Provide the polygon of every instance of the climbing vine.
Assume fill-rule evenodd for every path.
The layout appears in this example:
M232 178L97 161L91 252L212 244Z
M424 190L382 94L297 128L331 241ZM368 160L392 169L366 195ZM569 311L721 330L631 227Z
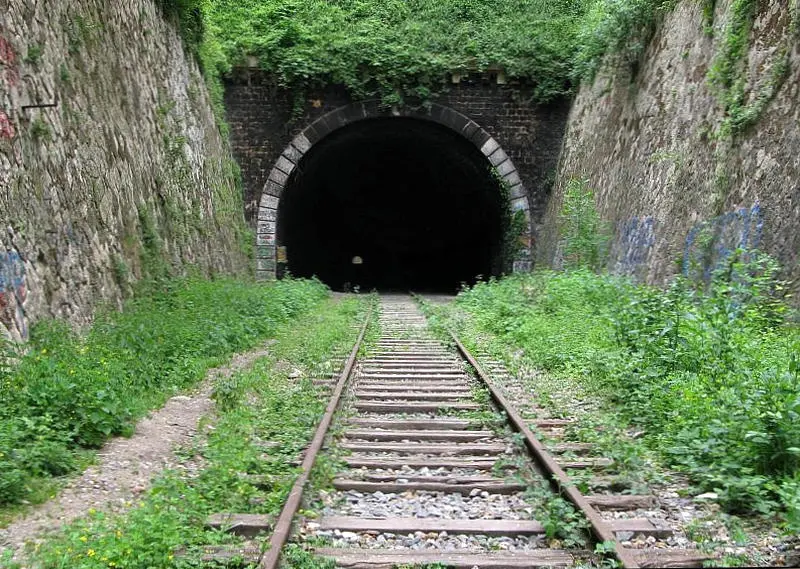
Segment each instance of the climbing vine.
M219 117L223 117L221 78L235 66L255 64L270 73L278 85L291 90L304 102L303 92L329 85L344 85L355 99L379 98L388 106L425 103L447 86L448 76L502 71L509 80L522 80L533 86L533 98L542 103L570 93L580 81L593 78L605 61L628 63L634 73L663 16L675 8L680 0L341 0L319 1L285 0L157 0L167 18L177 23L188 49L197 56L206 76ZM758 7L758 0L732 0L724 29L714 29L718 0L701 0L704 30L711 35L720 35L720 47L708 74L709 82L719 97L726 116L719 134L735 136L757 120L788 76L792 37L798 36L798 0L790 0L791 29L769 66L769 75L750 96L746 72L750 32Z
M725 115L719 134L724 137L736 136L757 122L788 77L790 69L790 56L793 38L796 34L798 22L797 1L792 0L789 7L789 28L768 65L768 74L761 84L749 86L747 63L750 47L750 37L753 25L758 9L758 0L734 0L732 4L718 53L708 73L708 80L719 99ZM713 2L706 2L711 4L713 17Z
M282 86L297 90L321 87L327 84L345 85L355 98L379 97L389 105L427 99L444 87L448 73L482 72L501 69L511 78L526 78L532 80L536 100L549 100L569 91L576 37L581 17L592 0L341 0L327 2L303 2L296 0L265 0L257 2L242 2L231 0L207 0L205 13L208 32L217 35L230 64L237 65L256 57L259 66L271 72Z
M279 85L298 93L331 84L344 85L355 99L379 98L389 105L424 102L446 87L448 75L502 71L509 80L521 79L532 85L534 100L544 102L572 92L581 79L592 77L608 54L621 53L631 60L639 57L649 41L660 15L674 6L678 0L337 0L327 1L273 0L157 0L167 18L177 23L187 48L200 59L216 101L221 101L219 77L238 65L257 65L271 73Z
M600 0L592 3L582 21L576 39L573 75L579 78L593 78L608 56L616 55L628 64L639 60L656 30L656 26L663 16L677 5L678 0Z

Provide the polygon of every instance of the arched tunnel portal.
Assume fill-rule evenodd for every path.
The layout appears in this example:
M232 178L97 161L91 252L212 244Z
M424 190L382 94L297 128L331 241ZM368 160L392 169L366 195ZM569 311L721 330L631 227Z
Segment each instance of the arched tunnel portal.
M508 249L512 210L519 210L526 221L522 238L525 243L530 230L527 200L512 163L492 137L478 136L473 139L443 121L430 120L430 116L362 116L357 120L341 120L353 114L339 111L339 121L326 120L327 126L336 126L320 136L320 126L297 137L277 163L263 196L259 216L259 268L302 277L316 276L335 290L362 289L455 292L462 283L472 283L479 277L497 276L511 268ZM516 268L524 267L530 251L517 251Z

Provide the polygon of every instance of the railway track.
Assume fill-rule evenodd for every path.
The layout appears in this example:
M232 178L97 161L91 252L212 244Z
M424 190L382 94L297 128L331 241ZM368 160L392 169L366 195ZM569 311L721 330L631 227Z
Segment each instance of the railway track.
M490 362L486 368L453 336L457 351L435 338L412 297L382 297L379 303L380 338L364 357L357 359L364 328L337 381L319 382L330 398L328 409L302 459L302 470L277 521L268 523L273 532L268 551L238 551L239 555L266 569L278 567L283 545L291 538L320 556L334 559L338 567L357 569L436 564L459 568L567 567L601 561L587 544L602 543L602 551L624 567L698 567L710 557L692 551L658 548L659 541L670 536L672 530L652 519L632 517L610 520L600 514L604 510L633 510L646 507L653 496L620 494L582 495L569 480L569 469L602 471L610 462L602 457L587 457L590 446L578 443L543 446L533 431L561 428L559 421L524 421L490 376L505 371L498 362ZM553 509L553 500L566 500L586 521L587 545L558 546L559 524L575 523L564 507ZM338 469L330 488L302 496L318 453L336 457ZM623 547L618 535L646 535L653 546L643 550ZM316 515L296 515L302 503ZM552 512L566 512L562 520Z

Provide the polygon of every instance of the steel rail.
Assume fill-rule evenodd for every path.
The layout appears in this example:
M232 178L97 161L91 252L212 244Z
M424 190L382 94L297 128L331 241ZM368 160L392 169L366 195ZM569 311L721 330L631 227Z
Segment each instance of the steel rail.
M304 489L309 477L317 456L322 447L324 440L356 362L357 355L374 311L370 308L366 316L358 337L337 383L325 413L316 430L314 437L306 451L301 465L302 471L296 480L285 503L274 529L270 542L270 547L264 554L259 562L258 569L276 569L280 560L281 551L290 534L293 520L300 505Z
M523 435L527 448L535 460L552 476L551 483L556 485L560 493L564 496L588 518L595 537L602 542L613 542L615 555L624 568L634 569L640 567L632 552L621 545L611 529L589 502L571 482L567 475L532 432L522 417L490 378L480 364L460 341L453 331L449 331L451 336L461 354L475 370L480 380L487 386L494 401L507 415L510 423L517 431Z

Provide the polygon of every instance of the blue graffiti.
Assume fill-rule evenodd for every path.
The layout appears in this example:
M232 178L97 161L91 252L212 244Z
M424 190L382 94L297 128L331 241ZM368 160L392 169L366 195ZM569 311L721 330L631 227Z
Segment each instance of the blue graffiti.
M26 270L23 258L15 251L0 252L0 324L10 327L13 332L15 328L20 339L27 340L28 336L28 330L25 315L24 304L27 296L26 283Z
M15 251L11 251L6 253L0 253L0 295L10 291L17 292L25 287L25 265L23 260L19 254Z
M741 208L718 217L698 224L691 229L686 238L682 266L683 275L688 276L693 267L702 266L702 277L708 281L714 271L720 267L736 250L751 250L759 247L763 234L764 220L760 205L757 201L751 208Z
M648 261L652 247L655 243L655 219L651 216L635 217L620 223L617 230L617 237L612 255L615 260L614 271L619 274L633 274Z

